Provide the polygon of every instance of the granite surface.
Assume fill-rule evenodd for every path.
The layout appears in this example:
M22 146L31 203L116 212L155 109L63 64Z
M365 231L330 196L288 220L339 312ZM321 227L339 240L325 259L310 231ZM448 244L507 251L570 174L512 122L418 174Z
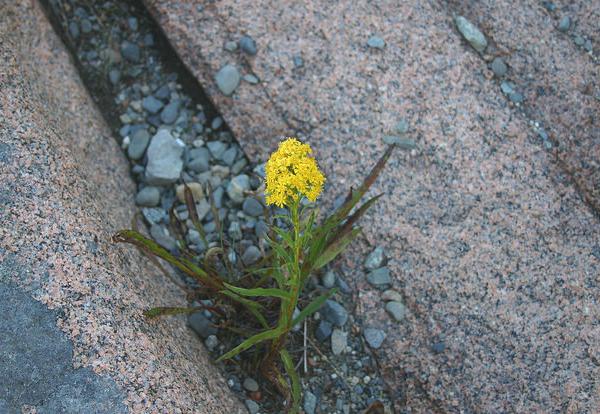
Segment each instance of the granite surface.
M0 233L0 406L1 412L84 412L115 413L119 412L220 413L243 412L241 404L229 393L227 385L210 362L201 343L179 318L149 322L141 314L148 306L185 303L184 294L133 250L110 242L110 236L117 230L128 226L134 212L134 186L128 175L128 164L80 80L65 51L36 2L1 2L0 7Z
M351 184L356 184L384 149L381 136L392 134L401 118L409 121L409 137L416 141L414 150L397 152L373 191L387 194L364 221L365 237L336 265L357 289L357 310L365 327L384 327L388 334L377 355L399 412L600 412L600 355L597 345L600 341L600 222L590 202L598 197L597 66L590 55L584 53L555 28L555 20L542 10L542 2L443 2L331 1L291 2L219 0L205 5L179 0L144 0L183 60L206 89L248 154L256 161L265 160L283 135L297 135L311 144L328 178L324 202L329 204ZM392 322L382 306L381 293L367 285L361 260L374 245L384 245L393 275L393 287L400 291L409 312L402 322ZM525 100L518 106L504 96L487 63L495 56L507 58L510 79L521 85ZM230 97L220 94L213 76L225 64L235 64L243 74L255 74L261 81L257 86L243 81ZM488 36L489 48L480 56L461 37L453 23L453 13L464 13ZM257 55L225 51L225 43L249 34L257 43ZM539 120L555 143L561 143L559 163L554 148L548 151L532 123ZM573 11L584 31L595 26L581 7ZM369 47L366 42L375 34L385 41L383 49ZM583 190L568 172L582 166L576 181L586 184Z

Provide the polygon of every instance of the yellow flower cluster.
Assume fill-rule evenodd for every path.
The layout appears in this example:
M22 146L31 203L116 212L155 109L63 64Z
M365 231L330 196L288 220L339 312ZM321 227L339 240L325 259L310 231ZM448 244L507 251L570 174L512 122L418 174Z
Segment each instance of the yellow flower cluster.
M303 195L314 202L321 192L325 179L314 158L310 157L312 150L308 144L304 144L294 138L289 138L279 144L278 150L271 155L265 167L266 175L266 203L283 207L297 200Z

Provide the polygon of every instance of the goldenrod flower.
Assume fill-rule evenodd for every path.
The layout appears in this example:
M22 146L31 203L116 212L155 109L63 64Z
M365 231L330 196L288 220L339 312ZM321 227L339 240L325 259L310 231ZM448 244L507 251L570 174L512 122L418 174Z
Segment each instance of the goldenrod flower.
M296 201L303 195L314 202L321 193L325 178L319 169L315 159L309 156L313 151L308 144L304 144L294 138L289 138L279 144L278 150L271 155L265 167L266 175L266 204L273 204L282 207Z

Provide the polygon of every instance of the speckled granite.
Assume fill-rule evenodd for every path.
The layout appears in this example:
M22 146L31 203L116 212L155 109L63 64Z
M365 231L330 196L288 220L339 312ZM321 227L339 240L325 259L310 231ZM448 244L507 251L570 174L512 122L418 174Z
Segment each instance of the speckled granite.
M171 319L150 323L143 318L141 311L150 305L185 303L184 295L130 248L110 244L109 238L114 231L127 226L134 212L134 187L128 176L128 165L70 63L68 55L35 2L2 2L0 7L0 198L0 289L3 293L3 306L13 302L12 310L24 308L13 318L1 320L0 351L0 411L14 412L23 403L27 412L115 412L223 413L242 412L240 403L228 393L228 387L209 361L201 343L186 326L183 319ZM17 361L26 356L28 362L18 366L1 361ZM43 340L50 341L44 354ZM10 368L21 370L11 377ZM14 392L25 385L25 393ZM20 319L23 325L20 331L16 325Z
M600 341L600 223L577 192L568 176L545 150L523 114L502 95L484 60L466 44L454 27L449 3L357 1L329 2L217 1L203 7L179 0L144 0L185 62L204 85L249 154L256 160L265 159L282 135L297 134L311 143L327 174L326 202L330 202L351 184L355 184L384 149L380 136L391 133L400 118L408 119L417 148L410 152L397 152L374 191L387 193L364 222L365 239L338 264L360 293L356 311L364 317L363 326L385 327L388 334L378 356L399 412L600 412L600 355L597 345ZM555 98L530 96L541 81L569 93L565 100L584 113L563 113L556 121L556 134L589 115L593 104L581 90L588 81L597 82L587 57L567 44L555 31L537 26L546 22L537 11L523 11L508 34L523 42L530 28L538 57L562 53L569 64L540 62L542 78L527 84L533 111L546 119L565 105L555 106ZM395 286L403 296L410 313L401 323L391 323L377 292L366 284L360 262L371 244L386 246ZM257 86L243 82L230 98L219 94L212 76L225 63L235 63L245 73L253 73L263 81ZM225 41L238 39L243 33L252 36L259 46L256 57L224 51ZM366 43L372 34L384 38L384 50L369 48ZM482 28L486 30L503 24L498 10ZM520 13L513 3L502 6L505 17ZM294 67L293 56L302 56L304 67ZM577 90L567 91L570 77ZM597 145L597 135L584 142ZM514 76L527 77L528 70Z
M551 13L538 0L520 1L517 10L514 1L455 1L450 10L466 16L485 31L486 35L495 42L486 54L502 56L510 68L504 80L515 82L518 91L524 95L524 110L531 119L538 122L555 145L559 145L556 155L564 164L564 168L575 176L581 192L600 211L600 68L598 36L600 16L600 1L576 2L580 4L558 5ZM595 37L594 51L591 55L584 48L576 46L574 35L582 35L586 40ZM564 34L557 29L561 16L571 16L571 29Z

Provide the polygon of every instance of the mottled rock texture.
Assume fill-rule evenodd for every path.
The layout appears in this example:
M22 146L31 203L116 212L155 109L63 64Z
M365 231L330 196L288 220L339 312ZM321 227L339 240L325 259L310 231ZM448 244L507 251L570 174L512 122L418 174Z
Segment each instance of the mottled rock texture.
M123 412L170 412L229 413L241 412L241 405L229 395L227 386L211 364L200 342L180 318L149 322L142 316L142 310L152 305L185 304L185 296L129 247L111 245L110 237L117 229L127 227L134 212L134 187L128 176L128 165L70 63L69 58L35 1L3 2L0 6L0 222L0 406L0 411L19 412L24 405L41 413L74 412L118 413Z
M395 154L373 192L387 194L364 221L365 239L338 263L338 271L360 291L357 309L366 327L385 328L387 336L377 353L398 412L594 412L600 410L599 322L600 224L584 197L597 198L597 104L586 91L598 94L598 77L586 55L576 48L543 12L541 2L428 2L340 1L286 2L219 0L203 7L175 0L144 0L189 68L203 84L248 153L256 160L265 160L282 136L295 134L310 142L328 177L325 200L328 204L351 184L356 184L384 149L382 140L403 117L410 123L408 135L416 141L416 149ZM479 56L458 33L453 22L453 14L464 14L484 32L490 43L488 49L503 56L510 66L507 76L522 85L526 100L519 109L505 98L487 65L493 56ZM400 291L409 312L401 322L392 321L385 311L378 292L367 285L361 263L371 245L385 245L395 289ZM243 81L230 98L220 94L212 77L223 65L235 63L243 75L254 74L262 81L257 86ZM529 123L529 116L543 122L555 142L565 143L560 155L568 169L556 162L554 152L547 152ZM222 45L247 33L258 43L256 56L226 52ZM584 161L591 165L578 178L588 189L584 195L566 171ZM369 48L366 41L376 34L386 42L383 50ZM582 30L595 25L580 6ZM305 62L300 68L293 64L297 55ZM540 96L539 85L550 95Z

